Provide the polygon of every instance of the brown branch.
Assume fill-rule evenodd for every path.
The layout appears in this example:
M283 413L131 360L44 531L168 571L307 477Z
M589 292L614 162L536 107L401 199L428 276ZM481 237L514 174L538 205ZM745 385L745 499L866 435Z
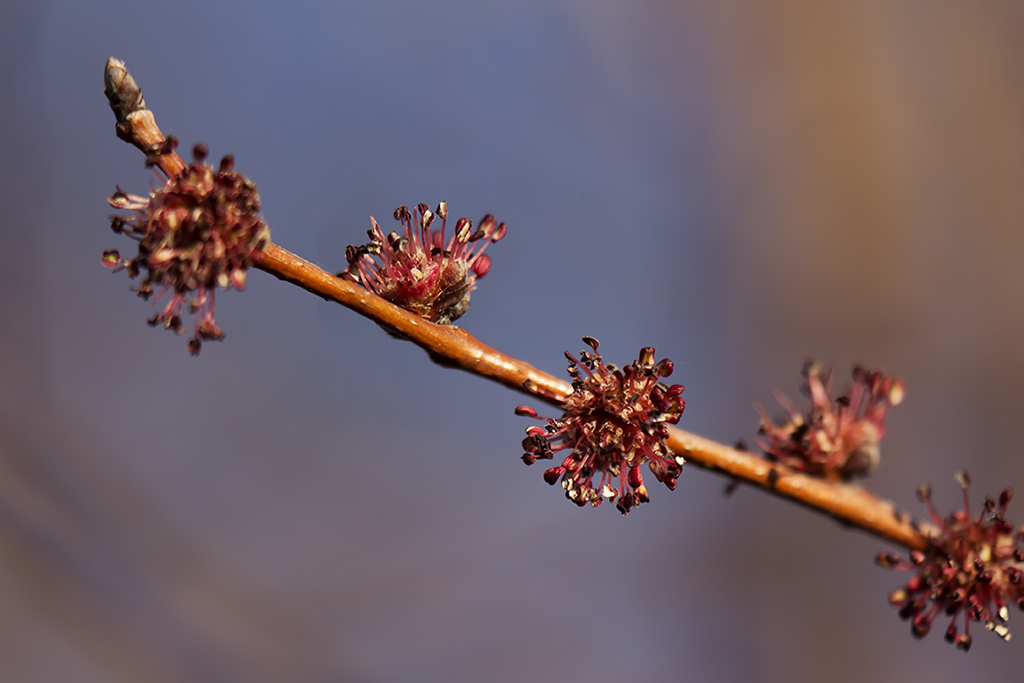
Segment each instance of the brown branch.
M270 244L256 267L330 301L334 301L370 319L390 331L422 347L438 363L477 374L559 406L572 389L568 383L486 345L461 328L434 324L395 306L359 286L338 277L274 244ZM925 549L932 528L912 520L887 501L879 499L861 487L808 476L750 454L673 427L667 442L673 451L684 456L691 465L720 474L833 517L841 523L910 549ZM105 72L106 91L117 120L117 135L146 153L150 162L171 178L186 166L160 131L135 82L120 61L110 57Z
M256 267L302 288L327 300L336 302L376 322L383 327L425 349L432 359L445 366L461 368L522 391L524 382L532 382L534 394L557 406L572 391L568 382L547 374L526 363L483 344L466 331L454 326L435 324L388 302L358 285L336 277L316 265L297 256L275 244L270 244Z
M361 287L341 279L276 245L271 245L257 267L326 299L343 305L393 331L423 348L438 362L484 376L516 390L543 398L558 406L571 389L568 383L486 345L462 329L434 324L393 305ZM676 428L670 428L669 446L695 466L717 472L831 516L844 524L856 527L897 544L914 549L924 549L926 541L919 525L912 522L889 502L880 500L857 485L837 483L801 474L753 455ZM537 389L533 393L523 388L527 380Z

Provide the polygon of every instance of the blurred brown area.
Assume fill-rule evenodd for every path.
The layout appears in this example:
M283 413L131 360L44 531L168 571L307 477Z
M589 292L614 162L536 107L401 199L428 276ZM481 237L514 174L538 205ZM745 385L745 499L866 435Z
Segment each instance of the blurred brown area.
M803 359L812 355L844 374L857 360L906 377L909 399L892 413L881 467L868 485L918 514L913 487L931 480L941 507L959 504L952 472L971 469L974 501L1024 480L1019 430L1024 379L1024 5L1018 2L565 2L331 5L298 4L285 9L244 4L9 3L0 10L0 205L6 260L0 278L0 681L429 681L724 680L807 681L1014 679L1024 650L977 629L973 651L963 656L935 634L916 642L884 598L906 579L871 566L880 543L748 489L723 499L719 479L694 470L624 519L611 510L577 510L516 459L524 425L511 414L520 398L461 373L445 371L363 321L256 273L246 293L221 296L217 315L229 338L190 360L183 339L145 327L150 310L98 264L102 249L123 245L103 227L113 185L138 192L148 183L139 155L115 138L102 96L101 65L111 53L127 61L166 131L237 156L237 168L257 178L276 241L331 268L342 265L344 244L359 242L369 213L386 218L396 204L445 199L458 216L492 212L511 226L463 324L484 340L554 371L584 333L599 337L610 361L650 343L677 362L675 380L687 385L683 427L725 441L752 437L758 420L750 405L776 386L794 397Z

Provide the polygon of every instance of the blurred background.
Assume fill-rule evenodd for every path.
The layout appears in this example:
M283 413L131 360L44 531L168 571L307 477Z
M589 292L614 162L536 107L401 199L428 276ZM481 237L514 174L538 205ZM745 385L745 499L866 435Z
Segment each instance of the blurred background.
M116 139L101 74L107 56L124 58L166 133L236 156L236 168L257 181L276 242L333 270L344 268L344 245L363 242L371 213L387 226L396 205L447 200L455 217L493 213L510 227L462 325L486 342L558 374L584 334L597 337L609 362L629 363L644 344L673 359L688 402L681 427L729 443L756 435L755 401L781 413L769 392L776 387L795 398L806 357L835 367L840 389L856 361L905 377L908 399L894 411L872 489L917 514L914 487L930 481L944 513L960 503L953 472L971 470L974 500L1024 482L1019 426L1024 404L1024 5L1019 2L597 1L447 2L34 2L0 5L0 226L6 259L0 277L0 675L4 682L772 681L1013 680L1024 663L1024 641L1004 642L980 628L966 656L943 641L944 619L920 642L885 600L907 577L872 565L883 543L748 488L725 499L722 478L688 468L675 493L652 484L652 501L623 518L612 508L578 509L518 459L526 421L512 415L522 397L464 373L442 369L360 317L255 271L246 292L218 296L217 318L228 338L189 358L185 339L145 325L154 310L99 264L102 250L131 246L109 231L105 198L116 188L145 193L152 179L138 151Z

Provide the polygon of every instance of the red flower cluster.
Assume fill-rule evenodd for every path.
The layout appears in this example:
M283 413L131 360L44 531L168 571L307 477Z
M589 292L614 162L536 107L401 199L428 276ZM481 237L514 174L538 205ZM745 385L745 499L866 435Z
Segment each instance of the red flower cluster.
M928 633L934 620L942 613L951 616L945 639L966 652L970 647L972 640L968 630L970 621L983 622L986 628L1008 641L1011 635L1005 624L1009 618L1009 605L1014 604L1024 609L1024 551L1021 546L1022 533L1005 519L1005 513L1012 496L1012 489L1003 490L997 501L986 497L980 517L971 517L967 493L971 481L966 471L956 475L963 491L963 510L953 511L945 520L939 516L932 502L930 486L920 486L918 493L938 531L930 540L927 550L910 552L909 561L891 553L879 553L875 562L886 568L916 571L904 588L894 591L888 600L900 609L900 617L910 620L913 634L920 638ZM958 615L962 615L962 634L957 625Z
M506 232L505 223L500 224L488 213L474 231L472 222L464 217L457 220L453 234L446 240L447 203L442 201L433 213L423 202L417 206L415 227L412 212L404 205L395 209L394 218L403 226L403 234L393 231L386 235L371 215L372 228L367 232L371 242L360 246L349 245L345 251L349 267L338 276L360 284L390 302L433 322L449 324L465 314L470 305L470 293L475 287L476 280L485 276L490 268L490 257L483 253L488 245L503 238ZM431 227L437 217L441 219L440 229L435 231Z
M138 242L138 251L135 257L125 259L114 249L103 253L103 264L115 270L126 270L131 278L144 274L136 292L146 300L156 294L156 300L170 293L170 297L163 309L148 321L152 326L161 325L180 334L184 331L182 311L186 302L195 319L194 335L187 345L191 353L198 356L202 341L223 340L224 334L214 321L214 289L245 288L247 269L262 257L262 251L270 241L270 230L259 216L260 200L254 183L233 170L233 157L224 156L217 171L203 162L208 149L199 143L193 150L195 161L182 172L151 192L149 198L117 191L108 201L115 208L133 212L127 216L112 216L112 227L115 233L125 234Z
M832 401L829 396L831 385L831 370L823 376L821 366L810 360L803 368L804 383L803 390L810 400L810 408L804 413L798 412L782 394L776 396L789 413L788 420L776 425L761 407L756 407L762 418L758 442L769 458L799 471L832 479L848 480L853 477L868 475L877 465L880 457L878 445L885 433L885 417L890 408L902 402L906 387L901 379L889 377L878 371L870 371L858 366L853 369L853 383L846 394Z
M529 427L523 445L523 460L529 466L539 459L551 459L558 451L569 450L561 464L545 471L544 478L551 486L560 480L568 499L580 506L588 504L597 507L606 499L615 500L617 509L625 515L634 507L649 500L640 467L646 461L653 475L673 491L685 459L670 452L664 440L668 435L667 424L677 424L686 404L680 396L684 389L681 385L668 386L659 380L672 374L673 364L668 358L654 362L654 348L641 348L638 360L622 369L604 363L597 351L599 344L593 337L584 337L583 341L593 352L582 352L579 360L565 351L574 392L566 399L564 415L559 419L539 417L533 408L518 406L515 414L547 421L544 427Z

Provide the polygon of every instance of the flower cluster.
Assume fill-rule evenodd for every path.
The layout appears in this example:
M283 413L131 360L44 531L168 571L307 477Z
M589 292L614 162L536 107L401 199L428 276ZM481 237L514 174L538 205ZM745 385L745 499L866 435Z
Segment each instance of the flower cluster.
M670 452L664 441L668 435L667 424L677 424L686 404L680 396L684 389L680 384L668 386L659 380L672 374L673 365L669 358L654 362L654 348L641 348L638 360L621 370L613 365L606 365L597 351L599 344L595 338L584 337L583 341L593 352L582 351L579 359L565 351L574 392L566 399L563 416L559 419L539 417L534 409L524 405L516 408L517 415L545 420L547 425L528 428L523 444L525 464L532 465L537 459L551 459L558 451L569 450L561 464L545 471L544 478L551 486L560 480L568 499L580 506L590 504L597 508L605 499L615 500L617 509L625 515L634 507L649 500L640 467L647 462L653 475L673 491L685 459Z
M116 270L126 270L131 278L143 275L136 293L147 300L155 294L155 301L169 294L169 299L163 309L148 321L152 326L161 325L180 334L184 331L182 313L186 302L195 319L194 334L188 345L191 354L198 355L203 341L220 340L225 336L214 320L214 296L216 287L245 289L247 269L259 259L270 240L270 231L259 215L260 203L255 183L233 170L233 157L224 156L217 171L203 162L208 148L200 144L193 147L194 162L182 172L151 192L149 198L118 191L107 201L115 208L132 212L126 216L113 216L111 226L115 233L127 235L138 242L138 252L134 257L124 258L114 249L103 253L103 264Z
M930 539L927 550L910 552L909 561L891 553L880 553L875 561L884 568L910 570L917 572L904 587L891 593L889 601L900 609L900 617L910 620L913 634L920 638L928 633L934 620L941 614L950 615L950 620L945 639L966 651L973 642L968 630L970 621L983 622L986 628L1008 641L1011 635L1005 624L1009 618L1009 604L1015 604L1024 610L1024 552L1020 544L1024 531L1016 529L1004 518L1013 490L1004 490L996 501L986 496L980 517L971 517L967 493L971 481L966 471L956 475L963 491L963 510L954 511L945 519L939 516L932 502L930 486L921 486L918 491L918 498L927 505L928 513L938 530ZM957 625L957 617L962 615L962 634Z
M821 366L811 360L803 368L804 383L803 391L809 398L810 406L806 413L800 413L780 393L776 397L789 413L788 420L776 425L759 405L761 420L758 443L769 458L799 471L832 479L848 480L853 477L867 475L877 466L879 459L879 443L885 433L884 420L890 408L902 402L905 392L904 381L888 376L879 371L870 371L858 366L853 369L853 383L846 394L832 401L829 396L831 385L831 370L823 376Z
M415 226L413 213L404 205L394 210L394 217L403 227L402 234L393 231L386 235L371 215L371 229L367 231L370 242L360 246L349 245L345 251L349 267L338 276L360 284L390 302L433 322L448 325L465 314L470 304L470 293L474 289L476 280L485 276L490 268L490 257L484 253L487 246L502 239L506 232L505 223L498 224L491 214L486 215L475 230L472 221L465 218L458 219L451 237L446 239L447 202L442 201L433 212L423 202L416 207ZM440 217L440 229L434 230L431 226Z

